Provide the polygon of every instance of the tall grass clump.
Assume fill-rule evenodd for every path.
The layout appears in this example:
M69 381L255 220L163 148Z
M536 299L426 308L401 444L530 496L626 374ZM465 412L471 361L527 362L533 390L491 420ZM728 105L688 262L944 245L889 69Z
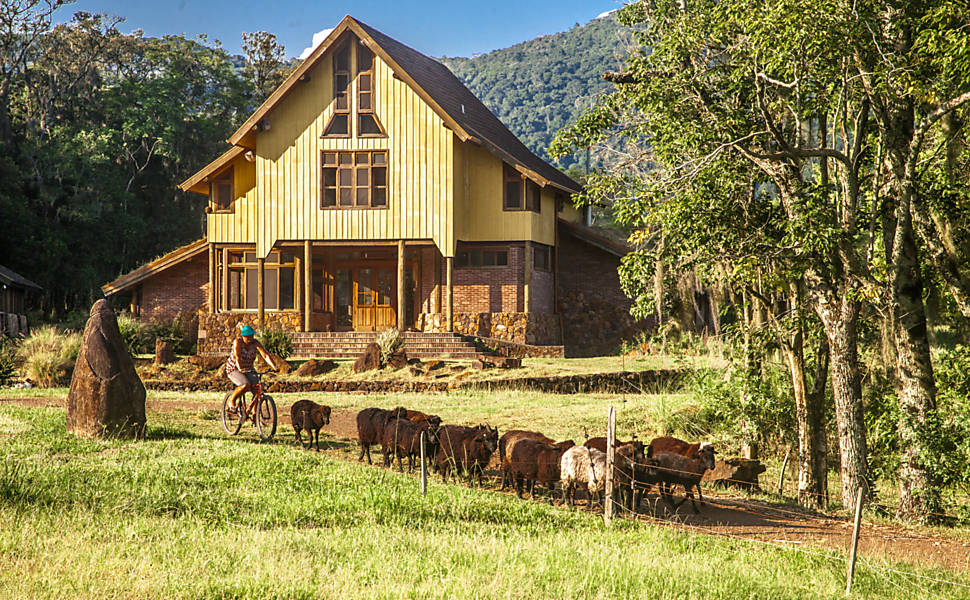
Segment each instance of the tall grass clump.
M291 355L293 350L292 340L289 334L284 330L277 328L269 328L262 331L256 336L261 345L270 353L285 359Z
M10 338L0 334L0 386L6 385L8 381L16 375L17 367L17 351L16 342Z
M145 329L144 324L139 321L134 317L126 313L120 313L116 318L121 336L130 355L133 355L144 352L144 335Z
M64 331L52 326L44 326L27 336L18 348L18 357L23 362L22 369L25 375L31 379L40 387L51 387L69 382L81 343L81 334Z
M381 355L381 363L385 365L387 364L392 354L398 350L403 343L403 339L400 334L400 331L396 328L390 328L381 332L375 340L380 349Z

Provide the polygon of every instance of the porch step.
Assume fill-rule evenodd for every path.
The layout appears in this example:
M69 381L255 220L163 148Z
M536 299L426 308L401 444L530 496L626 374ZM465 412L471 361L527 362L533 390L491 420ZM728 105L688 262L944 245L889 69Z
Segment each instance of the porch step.
M300 359L317 358L357 358L363 353L367 346L377 338L377 332L295 332L290 334L293 345L292 357ZM403 348L409 357L426 358L447 358L473 360L480 354L474 345L457 334L448 333L403 332Z

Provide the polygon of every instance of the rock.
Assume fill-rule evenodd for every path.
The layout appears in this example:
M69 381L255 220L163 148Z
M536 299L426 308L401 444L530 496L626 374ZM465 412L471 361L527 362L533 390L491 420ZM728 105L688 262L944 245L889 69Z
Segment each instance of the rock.
M498 356L480 355L479 359L481 362L493 367L504 369L517 368L521 368L522 359L515 357Z
M419 377L426 375L424 370L416 366L409 366L409 370L412 376Z
M294 370L291 364L281 357L275 354L270 353L270 357L272 358L276 368L282 374L287 374ZM270 366L266 362L258 353L256 363L258 371L263 372L270 370Z
M421 358L413 357L408 359L408 361L407 361L409 365L416 366L420 367L422 364Z
M402 348L392 353L387 362L387 366L395 370L400 369L408 365L407 356L405 350Z
M492 363L485 361L480 358L472 361L471 366L472 368L480 370L484 370L492 367Z
M156 338L154 364L161 365L169 364L176 361L174 350L168 342L160 338Z
M380 368L380 355L381 357L380 347L374 342L368 344L364 352L353 364L353 372L358 373L369 370L375 370Z
M444 361L438 360L430 361L425 365L425 371L431 371L439 369L444 367L445 365Z
M295 371L295 375L303 377L310 377L323 375L333 370L337 367L337 363L332 360L323 360L309 359Z
M225 366L226 360L226 356L214 355L192 355L187 358L188 362L204 370L214 370L221 369Z
M106 299L96 301L91 309L90 316L85 328L68 395L67 430L76 435L89 437L110 435L126 437L143 437L145 433L146 417L145 406L146 390L135 370L134 365L119 331L116 317Z
M714 470L705 472L702 480L716 486L729 487L734 487L742 489L760 489L758 475L766 471L766 467L757 460L737 458L731 458L726 460L716 460Z

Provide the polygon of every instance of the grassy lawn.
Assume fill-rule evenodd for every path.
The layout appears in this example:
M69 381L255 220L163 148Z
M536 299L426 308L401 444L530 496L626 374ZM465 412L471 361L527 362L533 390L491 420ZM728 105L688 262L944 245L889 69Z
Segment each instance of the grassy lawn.
M432 482L424 498L414 478L338 459L331 453L305 453L288 442L257 444L251 437L225 438L211 419L174 412L152 414L147 442L78 440L64 431L63 409L0 406L0 598L358 598L843 598L845 562L823 552L809 554L620 520L607 530L597 517L491 492ZM964 589L876 571L860 564L854 598L969 597ZM461 400L441 396L438 411L462 414ZM523 411L546 399L522 396L509 404ZM921 569L921 573L953 580L960 575Z

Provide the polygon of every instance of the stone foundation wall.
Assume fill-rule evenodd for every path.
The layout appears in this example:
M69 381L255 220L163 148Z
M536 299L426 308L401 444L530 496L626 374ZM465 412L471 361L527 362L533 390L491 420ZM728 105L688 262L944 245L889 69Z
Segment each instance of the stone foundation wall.
M475 313L454 313L454 333L483 338L488 338L521 344L540 345L560 345L560 324L558 315L515 312L479 312ZM440 332L446 331L445 315L423 313L420 318L421 331Z
M199 311L199 320L198 354L224 354L229 353L233 340L237 337L242 326L247 324L259 330L257 313L247 313L223 312L212 314L205 311ZM301 314L297 312L267 312L265 314L265 323L264 328L277 328L287 331L299 331L301 326Z

